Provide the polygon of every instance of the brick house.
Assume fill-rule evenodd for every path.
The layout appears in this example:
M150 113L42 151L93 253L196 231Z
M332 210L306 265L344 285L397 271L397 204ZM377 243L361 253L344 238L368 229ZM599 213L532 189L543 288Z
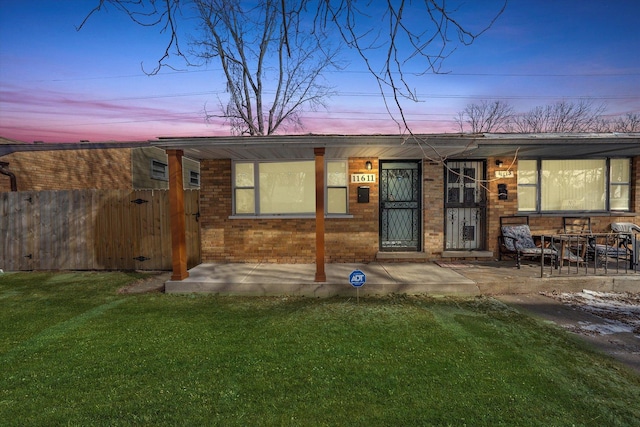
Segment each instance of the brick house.
M169 184L167 154L161 149L150 146L148 142L76 143L55 144L49 143L27 143L0 138L0 163L4 164L4 170L13 175L18 191L30 191L84 189L120 190L133 189L167 189ZM199 187L200 173L199 162L184 157L183 161L184 189L194 189ZM11 177L6 174L0 174L0 192L11 191Z
M496 258L500 216L512 215L529 216L532 231L555 233L561 229L563 216L580 214L592 217L593 232L606 232L613 221L640 223L640 134L538 134L420 135L415 138L387 135L318 135L245 137L165 138L151 143L168 151L171 176L184 176L179 169L183 155L201 161L201 253L203 262L317 263L321 278L325 263L366 262L383 259L422 262L448 258ZM180 227L178 223L173 231L177 242L174 248L174 281L189 276L180 260ZM180 188L178 179L170 184ZM179 210L179 193L175 208Z

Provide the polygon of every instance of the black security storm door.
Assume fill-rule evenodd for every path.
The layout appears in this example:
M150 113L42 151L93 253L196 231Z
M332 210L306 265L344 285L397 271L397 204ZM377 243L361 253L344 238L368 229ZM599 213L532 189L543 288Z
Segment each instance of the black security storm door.
M447 161L445 169L445 250L484 250L486 219L485 166L483 161Z
M421 251L421 169L419 161L381 161L380 166L380 250L385 251Z

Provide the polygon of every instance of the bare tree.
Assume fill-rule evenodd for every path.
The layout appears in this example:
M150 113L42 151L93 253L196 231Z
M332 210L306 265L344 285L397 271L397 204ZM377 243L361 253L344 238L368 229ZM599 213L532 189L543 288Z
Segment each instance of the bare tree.
M618 116L605 116L606 106L602 104L597 104L590 100L583 100L576 102L566 100L553 104L537 106L525 113L516 113L511 105L503 101L489 101L485 100L477 104L469 104L455 118L461 132L468 132L477 133L502 131L520 133L577 132L640 132L640 114L633 112Z
M336 60L337 51L320 45L319 39L310 35L310 28L302 29L299 5L293 8L278 0L265 0L260 7L249 7L238 2L215 0L194 0L202 30L193 40L193 56L206 62L217 60L224 72L229 99L226 105L221 105L222 117L228 121L235 134L264 135L273 134L277 129L288 124L300 126L299 113L305 105L311 108L322 106L325 99L331 95L331 88L322 82L322 71L337 67ZM207 113L207 118L221 116ZM289 18L282 20L283 14Z
M513 107L507 103L499 100L491 101L484 100L478 104L468 104L463 111L459 112L455 119L461 132L481 133L506 131L510 120L514 113Z
M594 122L590 130L590 131L600 133L608 133L612 131L613 120L609 118L602 116Z
M591 132L602 123L602 114L606 109L605 104L596 104L590 100L581 100L577 102L563 100L551 105L539 106L523 114L513 115L509 125L509 131L521 133L586 132Z
M632 132L640 132L640 114L636 113L628 113L624 115L616 117L610 120L610 131L615 132L621 132L625 133Z
M330 91L321 83L320 74L335 63L335 52L322 49L328 39L327 33L337 30L343 43L357 52L376 81L385 105L402 131L412 132L403 112L403 100L417 101L418 97L411 83L416 73L442 72L442 63L460 44L468 45L490 28L506 7L507 0L496 0L499 5L486 18L486 23L464 21L459 9L443 0L368 2L364 4L351 0L259 0L252 2L232 0L97 0L97 4L88 14L78 28L82 28L91 16L110 7L125 13L138 25L160 28L168 36L165 48L151 74L156 73L163 67L172 67L171 59L176 56L185 59L188 64L195 63L193 53L182 49L181 41L185 34L194 34L190 26L196 21L207 36L195 40L196 57L206 61L218 59L225 73L230 99L221 113L237 131L258 135L272 133L289 118L295 123L303 106L320 106ZM283 86L267 108L264 103L266 59L277 57L277 67L282 69L277 87ZM297 78L286 77L294 73ZM438 160L438 153L431 153Z

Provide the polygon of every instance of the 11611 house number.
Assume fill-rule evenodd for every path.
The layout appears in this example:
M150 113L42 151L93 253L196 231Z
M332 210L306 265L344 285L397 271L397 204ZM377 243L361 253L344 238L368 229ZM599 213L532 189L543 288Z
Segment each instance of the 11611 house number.
M374 174L352 174L351 177L351 183L371 183L376 182L376 175Z

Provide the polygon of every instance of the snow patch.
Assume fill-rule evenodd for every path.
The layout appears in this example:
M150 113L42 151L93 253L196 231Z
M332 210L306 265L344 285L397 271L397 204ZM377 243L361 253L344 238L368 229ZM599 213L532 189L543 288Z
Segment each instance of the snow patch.
M580 292L570 293L544 292L543 295L553 298L565 304L597 316L602 319L603 323L597 323L581 321L575 326L571 327L572 331L590 334L601 334L605 335L617 333L635 333L640 340L640 293L633 293L625 292L619 293L594 291L585 289Z

